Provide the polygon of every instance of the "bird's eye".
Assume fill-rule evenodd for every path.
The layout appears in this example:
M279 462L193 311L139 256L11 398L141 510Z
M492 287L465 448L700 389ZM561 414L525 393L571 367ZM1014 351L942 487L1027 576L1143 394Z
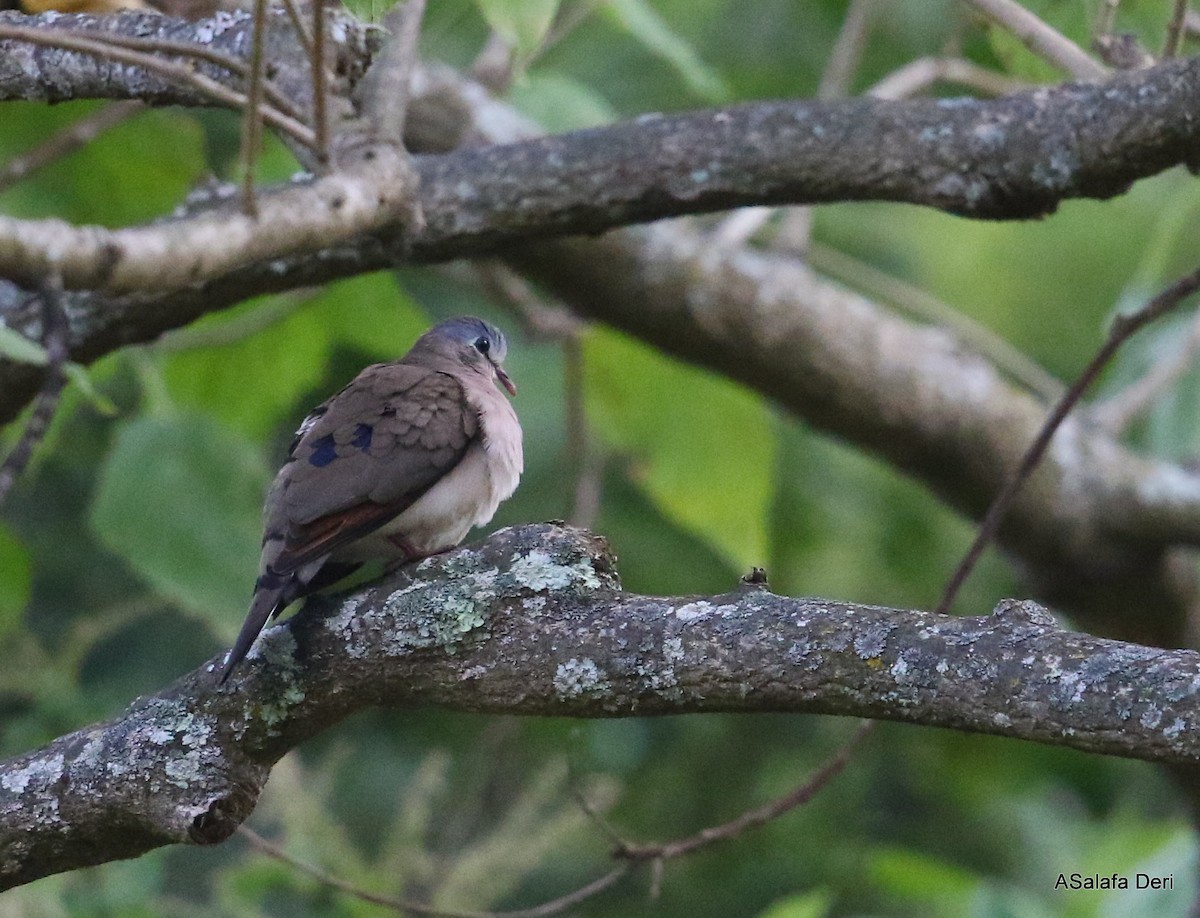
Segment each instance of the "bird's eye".
M474 347L481 353L485 355L489 353L491 345L490 340L486 337L481 336L474 341Z

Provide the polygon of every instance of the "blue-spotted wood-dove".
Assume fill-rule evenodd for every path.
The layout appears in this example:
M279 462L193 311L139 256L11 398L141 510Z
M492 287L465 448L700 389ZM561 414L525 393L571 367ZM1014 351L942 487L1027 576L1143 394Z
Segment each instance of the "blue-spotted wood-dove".
M516 415L500 386L514 396L517 390L501 366L508 348L502 332L474 316L445 320L421 336L399 361L371 366L304 419L266 499L260 571L248 615L220 676L222 684L248 652L267 621L290 603L349 574L365 561L377 557L400 563L426 557L457 545L472 527L489 522L500 502L513 494L523 467L522 432Z

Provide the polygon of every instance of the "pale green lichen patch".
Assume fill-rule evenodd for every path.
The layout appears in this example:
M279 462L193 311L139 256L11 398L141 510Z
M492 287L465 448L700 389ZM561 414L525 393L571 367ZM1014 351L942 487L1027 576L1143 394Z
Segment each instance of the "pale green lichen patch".
M0 780L0 786L11 792L20 794L32 785L35 790L44 790L57 782L63 773L64 757L60 754L56 754L47 759L39 759L31 762L23 768L6 772Z
M180 788L186 788L201 781L204 775L205 768L200 751L192 749L182 756L173 757L165 763L164 772L169 783Z
M338 612L326 620L325 627L338 636L347 647L347 652L351 657L358 658L365 656L368 648L364 643L353 639L356 634L364 627L358 613L362 602L359 598L349 598L343 602Z
M1175 718L1172 724L1162 731L1164 736L1169 739L1175 739L1188 729L1186 723L1182 718Z
M570 564L562 564L544 550L536 549L526 554L515 557L510 569L511 576L520 585L534 591L552 590L557 591L573 587L579 589L594 590L600 588L601 582L589 560L582 558Z
M424 583L418 591L408 587L394 592L385 599L380 610L388 619L390 627L382 645L384 652L389 655L400 654L412 648L439 646L451 651L470 633L487 625L487 606L495 598L498 570L493 567L466 573L439 583Z
M610 688L610 683L595 662L589 658L580 659L572 658L557 667L553 681L555 689L561 697L571 698L587 693L606 693Z
M286 625L279 625L263 632L247 656L249 659L262 658L274 667L289 669L296 667L295 656L297 645L290 627Z
M186 751L181 755L171 755L163 764L163 774L169 783L179 787L188 787L202 779L209 762L219 752L210 744L217 727L215 718L192 711L173 701L154 699L142 713L143 722L132 730L123 746L123 754L111 749L103 767L113 778L140 771L139 759L149 746L177 747ZM90 740L86 751L88 755L94 754ZM158 787L157 782L151 781L151 788Z
M275 726L286 719L291 709L305 699L305 693L299 684L288 678L284 685L283 690L275 694L272 701L258 706L258 717L269 726Z
M738 606L729 604L723 605L716 605L704 600L687 603L674 610L675 617L682 621L691 621L706 618L714 615L723 616L739 611Z

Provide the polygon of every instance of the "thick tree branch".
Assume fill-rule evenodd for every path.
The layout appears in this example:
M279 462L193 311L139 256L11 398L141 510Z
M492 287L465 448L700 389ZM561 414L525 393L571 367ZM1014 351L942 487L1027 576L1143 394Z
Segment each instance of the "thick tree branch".
M1103 85L1083 84L1015 94L993 101L882 100L865 98L835 102L758 103L683 115L647 117L598 129L428 157L419 166L424 187L420 204L430 224L407 243L418 261L487 254L530 238L595 232L630 223L749 204L877 200L910 202L976 217L1013 219L1044 215L1068 197L1112 197L1135 180L1179 163L1196 164L1200 125L1191 115L1200 96L1200 61L1184 61L1118 77ZM8 221L0 226L0 275L19 280L28 275L30 261L45 261L51 248L70 250L72 239L52 243L66 228L55 222ZM143 278L162 263L158 247L129 238L113 241L104 233L104 252L118 251L124 273ZM74 271L64 259L64 284L122 293L132 288L106 281L104 258L83 246L89 265ZM224 279L230 267L219 259L209 272L189 276L193 283ZM45 63L27 68L46 83L59 74ZM119 74L134 69L92 60L93 69ZM189 217L173 226L173 232L186 237ZM57 69L69 66L61 51L53 63ZM96 26L90 17L77 17L76 26ZM376 224L394 216L382 208ZM95 236L102 232L90 227L77 233ZM253 263L258 256L250 252L241 264ZM295 253L307 259L313 247ZM19 84L22 70L8 77ZM303 59L298 43L292 57Z
M925 484L968 517L977 519L1017 466L1050 407L1013 384L944 329L916 325L821 277L796 258L757 251L716 252L703 236L676 225L660 225L588 242L566 240L510 254L509 261L582 313L614 325L659 348L743 382L821 428L873 452ZM1186 567L1170 563L1171 544L1200 545L1200 475L1171 464L1138 456L1078 419L1069 418L999 532L1003 546L1022 562L1040 594L1066 605L1094 630L1167 646L1179 643L1193 581Z
M290 186L260 195L254 215L247 214L227 202L187 218L123 230L108 230L99 226L74 227L60 220L22 220L0 216L0 273L19 283L32 284L55 268L68 286L104 289L114 293L183 288L198 281L221 276L245 264L317 249L390 224L407 213L412 204L415 177L406 153L387 145L377 145L343 169L309 183Z
M579 530L550 524L503 530L481 545L440 556L340 600L316 600L291 621L272 629L228 688L217 688L216 659L157 695L141 698L116 720L79 731L0 766L0 888L171 843L222 841L249 814L272 764L292 748L361 708L430 705L457 710L583 717L619 717L692 712L798 712L865 716L1014 737L1101 753L1170 763L1200 764L1200 654L1135 646L1062 630L1034 603L1007 601L988 617L964 618L775 595L752 585L713 597L649 597L622 592L604 541Z
M171 80L166 75L69 49L35 45L0 37L0 101L20 100L58 102L92 98L138 99L153 105L212 106L212 99L191 86ZM0 27L75 34L100 39L136 40L141 45L157 45L163 57L185 59L180 53L183 48L196 48L195 73L230 87L243 90L253 18L246 12L220 12L209 20L185 21L154 13L128 12L112 15L64 14L52 13L30 16L0 11ZM272 62L272 83L280 99L290 101L303 113L311 110L311 82L306 54L283 10L269 15L265 49ZM333 87L345 94L361 75L370 56L368 32L349 16L339 17L333 70L347 75ZM232 74L218 62L231 58L241 63L242 73Z
M697 115L647 119L593 131L418 158L419 204L428 225L405 239L412 260L430 262L494 252L531 237L596 231L622 222L758 200L902 199L999 217L1038 213L1064 198L1082 194L1114 193L1130 181L1195 156L1197 123L1190 115L1200 88L1200 61L1189 61L1122 76L1106 87L1068 86L990 101L912 102L771 103ZM400 249L395 238L373 235L337 248L256 262L166 296L159 285L122 299L91 293L71 298L72 358L87 361L127 343L149 340L200 315L256 294L317 283L394 264ZM32 395L34 380L28 368L0 362L0 418L9 419ZM36 335L33 312L10 290L0 294L0 315L11 326ZM125 252L123 259L131 276L149 277L162 268L158 249L148 244ZM415 134L437 134L430 109L456 109L444 82L429 92L442 105L414 107ZM13 236L40 225L21 223L9 227L7 272L23 275L31 248Z

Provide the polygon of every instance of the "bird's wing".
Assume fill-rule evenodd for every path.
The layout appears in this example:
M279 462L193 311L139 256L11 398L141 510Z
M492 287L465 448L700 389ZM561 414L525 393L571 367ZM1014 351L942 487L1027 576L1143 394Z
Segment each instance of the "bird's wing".
M267 537L282 536L283 547L269 564L274 573L290 572L377 529L402 512L459 463L479 430L479 420L459 381L450 374L408 364L396 363L370 366L341 391L313 412L301 427L267 504Z

